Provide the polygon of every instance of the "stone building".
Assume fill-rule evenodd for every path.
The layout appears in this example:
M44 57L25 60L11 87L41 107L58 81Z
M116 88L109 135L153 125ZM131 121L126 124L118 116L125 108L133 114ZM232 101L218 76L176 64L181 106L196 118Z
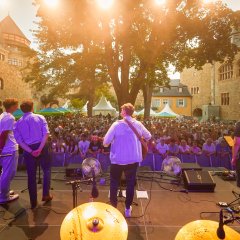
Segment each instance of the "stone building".
M179 79L173 79L169 82L170 87L155 87L155 88L152 95L152 99L151 106L154 110L159 111L163 109L166 104L170 104L169 105L174 112L180 115L189 116L191 116L191 113L192 97L186 85L180 83Z
M12 98L10 97L18 98L20 102L23 99L34 99L34 94L30 85L23 81L23 77L22 70L26 66L27 58L26 53L30 46L30 42L22 32L10 16L6 16L0 23L0 102L7 98ZM0 107L1 109L1 102Z
M192 115L198 117L203 117L203 120L206 120L214 116L223 120L240 120L240 52L235 56L235 60L231 63L225 62L223 63L215 62L212 64L208 64L204 65L202 70L199 71L193 68L185 69L181 74L181 83L187 85L189 90L192 95ZM240 34L238 35L234 35L232 39L233 43L234 43L240 47Z

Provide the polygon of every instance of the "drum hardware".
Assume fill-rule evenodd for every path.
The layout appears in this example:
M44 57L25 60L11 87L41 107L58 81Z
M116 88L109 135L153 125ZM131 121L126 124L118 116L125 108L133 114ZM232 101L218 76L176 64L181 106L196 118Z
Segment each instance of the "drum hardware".
M182 227L177 234L175 238L175 240L219 240L219 238L217 235L217 231L219 227L219 223L214 221L206 220L196 220L198 221L191 222ZM225 240L236 240L240 239L240 234L231 228L225 225L223 226L225 233Z
M61 225L60 234L61 240L71 239L78 240L110 240L114 239L121 240L126 240L128 235L128 228L127 223L121 212L112 206L104 203L98 202L90 202L81 205L75 208L68 213L64 219Z

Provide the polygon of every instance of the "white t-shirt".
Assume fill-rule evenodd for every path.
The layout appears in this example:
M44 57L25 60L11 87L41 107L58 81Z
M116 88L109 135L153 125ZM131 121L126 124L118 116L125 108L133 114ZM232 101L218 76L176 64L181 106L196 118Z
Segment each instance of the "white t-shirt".
M89 148L90 142L88 140L84 141L81 140L80 142L79 140L78 147L80 149L81 153L86 154Z
M182 152L182 153L190 151L190 148L187 144L184 148L181 144L179 147L180 152Z
M204 143L202 149L204 151L206 151L212 153L216 151L215 145L213 143L209 146L208 144Z
M160 154L165 154L169 149L167 144L161 145L163 144L159 143L156 145L156 148Z
M5 145L2 151L2 153L8 153L19 150L18 149L18 145L15 138L13 133L13 129L15 122L15 118L12 114L5 112L0 115L0 134L4 131L9 131Z
M142 161L142 146L139 140L136 135L133 131L123 119L118 121L114 122L108 131L104 138L103 145L108 147L111 143L110 159L112 164L124 165L136 163ZM129 116L125 117L133 126L139 134L139 135L143 137L147 140L151 140L151 135L149 131L145 128L143 124L135 119Z

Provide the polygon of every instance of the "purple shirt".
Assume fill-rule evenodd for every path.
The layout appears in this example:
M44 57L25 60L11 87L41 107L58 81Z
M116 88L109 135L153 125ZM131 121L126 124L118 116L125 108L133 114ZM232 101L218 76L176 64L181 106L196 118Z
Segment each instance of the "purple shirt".
M40 115L29 112L30 113L25 113L17 122L15 126L14 133L16 140L19 144L24 143L28 145L34 144L36 143L40 143L45 135L49 133L48 125L46 120L45 117Z
M104 138L103 146L107 146L111 143L110 159L112 164L116 164L123 165L130 164L142 161L142 147L140 142L133 131L124 120L120 120L113 123ZM149 131L144 127L142 123L131 117L126 117L132 124L136 129L141 136L142 136L147 140L151 139L151 135Z

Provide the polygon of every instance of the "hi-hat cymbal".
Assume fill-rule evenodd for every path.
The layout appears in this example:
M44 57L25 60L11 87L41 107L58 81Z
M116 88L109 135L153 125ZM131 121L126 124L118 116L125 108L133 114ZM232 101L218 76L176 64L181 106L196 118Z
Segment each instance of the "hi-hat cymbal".
M198 221L191 222L182 227L178 233L175 239L176 240L220 240L217 236L217 230L219 225L218 222L207 220L196 220ZM224 226L225 236L225 240L239 240L240 238L240 234L235 231L229 227L225 225Z
M126 240L128 235L128 228L127 223L125 219L121 213L115 208L110 205L104 203L96 202L91 202L80 205L69 212L63 221L61 226L60 233L61 240L113 240Z

